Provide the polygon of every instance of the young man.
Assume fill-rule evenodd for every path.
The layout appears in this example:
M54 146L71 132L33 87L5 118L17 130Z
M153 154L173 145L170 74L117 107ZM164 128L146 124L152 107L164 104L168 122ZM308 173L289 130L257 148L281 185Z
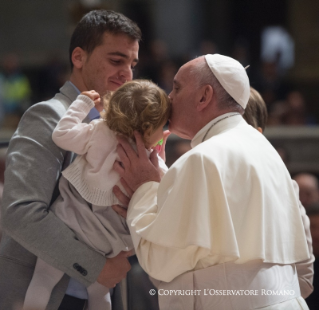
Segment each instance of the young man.
M277 310L309 309L300 293L295 263L310 258L296 194L288 171L276 151L260 133L246 123L242 116L250 95L249 81L245 70L235 59L216 54L199 57L183 65L175 76L173 90L170 95L172 106L169 129L182 138L191 139L192 149L175 162L160 181L155 154L150 161L145 156L140 135L136 133L138 156L126 140L120 139L118 150L122 164L117 163L113 166L121 175L134 193L129 204L127 219L137 256L141 265L148 274L161 282L159 286L159 302L161 310L177 309L190 310L228 309L240 310L253 309Z
M90 12L84 16L77 26L72 36L70 46L70 60L72 68L70 79L60 90L53 99L33 105L23 116L9 146L6 165L5 180L2 208L2 222L5 233L2 238L0 249L0 309L13 309L23 302L27 288L33 273L36 257L39 257L51 265L66 273L54 289L47 309L82 310L86 299L86 291L85 287L96 281L108 287L113 287L123 279L130 268L127 258L129 253L123 252L109 260L75 238L73 232L50 211L50 205L58 195L57 183L61 172L73 159L73 154L58 148L52 141L52 132L59 120L80 92L93 89L102 95L116 89L126 81L132 80L132 68L138 63L138 52L141 33L137 25L122 14L110 11L100 10ZM92 110L87 121L99 116L97 110Z

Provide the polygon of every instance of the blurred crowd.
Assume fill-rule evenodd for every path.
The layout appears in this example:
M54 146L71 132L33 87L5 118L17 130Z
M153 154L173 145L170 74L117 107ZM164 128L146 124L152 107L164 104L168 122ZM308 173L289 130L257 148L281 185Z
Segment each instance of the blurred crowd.
M16 128L19 119L25 110L31 105L42 100L46 100L53 96L68 77L69 65L55 54L40 68L20 68L18 55L10 54L2 58L0 69L0 128ZM260 92L266 103L269 115L268 126L309 126L317 124L317 120L312 111L312 103L307 102L305 95L300 90L297 85L291 85L288 78L289 66L287 69L279 51L274 57L260 55L260 64L251 65L247 70L252 86ZM179 68L182 64L199 55L218 53L224 54L213 41L202 40L197 48L177 57L170 56L170 52L165 42L160 40L154 40L147 44L142 44L140 51L140 61L134 73L135 78L143 78L150 79L156 83L168 93L171 91L173 78ZM237 41L229 55L239 61L245 66L250 65L249 46L245 41Z

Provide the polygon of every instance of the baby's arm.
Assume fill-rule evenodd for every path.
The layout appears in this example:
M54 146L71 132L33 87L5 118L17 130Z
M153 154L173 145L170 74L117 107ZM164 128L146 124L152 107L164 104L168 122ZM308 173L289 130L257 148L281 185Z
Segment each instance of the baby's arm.
M85 154L88 148L88 143L91 137L94 130L94 123L87 124L82 122L88 114L91 109L95 106L97 107L100 103L100 98L99 94L94 91L84 92L80 95L77 98L71 105L63 117L62 117L54 131L53 130L52 138L56 145L65 150L74 152L80 155Z

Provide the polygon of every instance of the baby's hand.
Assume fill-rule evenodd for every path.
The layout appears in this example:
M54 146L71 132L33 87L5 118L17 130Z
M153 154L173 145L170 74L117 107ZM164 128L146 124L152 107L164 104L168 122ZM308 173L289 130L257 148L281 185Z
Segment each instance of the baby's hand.
M103 107L101 103L101 99L99 94L96 91L92 90L90 91L85 91L81 93L81 94L86 96L93 100L95 104L95 108L100 112L104 111L103 110Z

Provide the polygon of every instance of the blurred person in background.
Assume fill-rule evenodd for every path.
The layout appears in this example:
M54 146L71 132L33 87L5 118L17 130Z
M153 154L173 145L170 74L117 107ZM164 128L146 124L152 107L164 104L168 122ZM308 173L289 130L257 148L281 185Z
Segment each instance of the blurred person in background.
M238 38L235 42L232 51L232 57L240 62L244 67L248 66L251 62L249 55L249 42L244 38Z
M315 175L308 173L300 173L296 175L293 178L297 183L299 187L299 193L301 202L306 209L307 209L313 205L319 203L319 186L317 177Z
M75 29L70 42L69 57L72 70L70 78L52 99L31 106L23 116L15 133L10 142L7 154L3 200L1 205L3 234L0 246L0 309L12 309L23 302L27 288L31 280L37 256L66 274L63 277L53 290L48 307L53 310L82 310L87 298L87 287L96 281L105 286L111 288L125 278L130 267L126 252L122 252L113 258L108 259L77 239L72 231L50 211L51 204L59 194L57 185L62 170L72 162L74 154L61 149L52 142L52 132L61 118L80 92L93 89L102 96L108 92L114 90L133 77L132 70L138 61L139 40L141 39L141 32L137 25L122 14L111 11L98 10L90 12L83 17ZM121 299L121 288L113 291L113 309L122 309L127 298ZM96 109L92 109L85 122L101 117Z
M316 123L314 118L309 114L307 105L304 97L301 92L297 91L292 91L287 94L286 99L284 103L284 109L282 117L282 124L290 126L300 126L313 125Z
M59 55L52 55L48 60L41 71L39 76L38 83L38 95L41 100L47 100L53 97L63 85L68 79L68 66L64 63Z
M172 143L170 148L167 148L167 161L166 163L169 168L174 162L191 149L190 143L189 141L185 141L180 139L181 140L176 140Z
M170 93L172 89L172 85L175 74L178 68L176 64L171 60L167 61L165 61L162 65L159 70L158 80L158 84L161 88L165 90L168 95Z
M163 40L157 39L152 40L148 46L148 51L143 54L143 58L141 62L141 67L138 68L139 78L149 79L157 83L159 82L159 78L160 72L162 65L169 61L170 61L167 44Z
M28 79L21 71L19 63L19 59L17 55L13 54L9 54L4 57L3 62L3 71L0 75L0 99L1 109L3 112L3 116L2 125L3 127L15 129L17 126L21 116L26 109L30 106L30 101L31 91L30 84Z
M310 126L316 124L316 118L309 113L307 104L304 97L300 91L290 91L286 96L285 100L280 100L273 103L269 111L269 118L268 125L271 126L285 125L286 126Z
M261 64L261 69L255 80L254 86L260 93L266 104L268 112L273 108L274 103L280 100L284 100L287 92L287 86L283 80L282 76L279 75L278 70L278 65L276 61L263 61Z

